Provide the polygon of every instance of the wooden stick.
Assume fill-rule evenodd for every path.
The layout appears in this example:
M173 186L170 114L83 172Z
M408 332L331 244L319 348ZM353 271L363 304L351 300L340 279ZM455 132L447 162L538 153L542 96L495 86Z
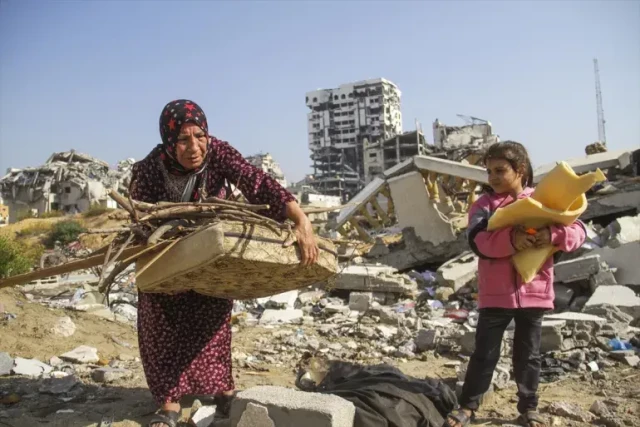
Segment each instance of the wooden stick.
M252 210L267 210L271 207L268 205L254 205L240 202L221 199L214 197L209 197L202 202L207 203L216 203L222 205L226 205L231 207L235 207L244 208Z
M93 256L44 269L37 270L19 275L12 276L4 279L0 279L0 289L3 288L27 283L38 279L90 268L100 266L104 260L104 253L93 255ZM129 260L134 259L140 256L144 253L155 250L159 250L167 246L170 242L166 241L152 246L142 245L133 246L123 251L120 257L125 257Z
M164 219L174 217L193 212L199 213L202 212L210 212L215 210L214 206L208 206L190 205L188 206L184 206L168 207L164 209L155 211L147 215L140 219L141 222L143 222L155 219Z
M116 265L109 275L105 280L99 287L99 293L103 293L112 287L111 285L117 276L123 271L131 264L136 260L131 260L127 262L121 262Z
M104 229L88 229L83 233L81 234L109 234L125 232L129 232L132 230L129 228L106 228Z
M103 279L106 269L109 263L110 259L109 260L113 247L114 243L115 242L111 241L108 247L107 251L102 268L100 272L100 275L98 283L100 283Z
M165 233L175 228L180 225L184 221L178 220L172 220L162 225L151 234L147 241L148 244L154 244L158 242L162 237Z
M127 211L131 216L131 218L135 218L136 216L135 210L132 207L128 202L128 200L126 199L114 190L111 190L109 194L109 195L119 206Z

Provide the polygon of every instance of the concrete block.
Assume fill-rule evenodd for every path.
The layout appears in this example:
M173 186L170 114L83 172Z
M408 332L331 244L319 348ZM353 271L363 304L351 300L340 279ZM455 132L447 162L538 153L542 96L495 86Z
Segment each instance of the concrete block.
M10 357L8 353L0 352L0 376L5 376L10 374L13 368L14 364L14 360Z
M636 296L633 290L625 286L615 285L614 286L598 287L587 303L585 307L596 306L604 304L609 304L615 306L634 317L634 319L640 317L640 297Z
M417 284L408 278L408 276L396 274L397 270L391 267L385 266L364 264L360 265L351 265L345 268L336 278L334 288L344 290L370 292L382 292L403 293L412 292L417 290Z
M60 355L60 358L76 363L94 363L100 360L96 348L82 345L71 351Z
M441 266L437 271L437 277L438 283L442 286L447 286L457 291L474 280L476 276L478 267L477 263L478 259L472 252L465 252L459 256L450 260Z
M264 413L259 407L267 408L267 415L277 427L353 427L355 412L355 407L351 402L334 395L304 392L281 387L269 386L258 386L239 393L232 404L230 416L231 425L238 425L250 404L256 405L251 410L253 415L261 412L262 422L265 422Z
M599 255L590 255L567 261L557 263L554 267L554 282L559 283L568 283L588 279L593 275L599 272L601 267L601 263Z
M370 306L373 301L373 292L351 292L349 296L349 309L355 311L364 312L369 310Z
M261 405L257 405L253 403L248 403L246 408L241 417L236 427L276 427L273 421L269 416L268 409Z
M565 320L544 320L542 324L541 340L540 351L542 354L553 351L557 351L562 348L563 342L562 327L566 325Z
M601 269L599 272L593 275L589 279L589 283L592 294L598 286L609 286L618 284L616 280L615 276L613 272L609 270L605 270Z
M267 308L279 309L294 308L296 300L298 299L299 291L294 290L267 297L257 299L257 302Z

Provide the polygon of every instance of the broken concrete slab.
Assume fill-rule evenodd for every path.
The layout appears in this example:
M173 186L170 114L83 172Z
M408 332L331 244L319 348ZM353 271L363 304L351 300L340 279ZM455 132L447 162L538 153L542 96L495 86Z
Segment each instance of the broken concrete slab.
M606 324L608 319L591 314L568 312L564 313L560 313L547 315L543 318L546 320L558 320L566 322L568 321L575 322L593 322L599 324Z
M467 251L445 263L437 271L437 280L440 285L449 287L456 291L470 283L476 278L478 267L477 263L478 259L476 255L471 252Z
M594 315L598 317L606 319L612 323L621 323L626 325L630 324L633 320L633 316L630 315L624 312L619 308L613 305L609 304L602 304L600 305L592 305L584 308L583 313L588 314Z
M614 286L598 287L592 296L587 302L585 307L596 306L604 304L609 304L617 307L624 312L634 317L634 319L640 317L640 297L636 296L633 290L625 286L615 285Z
M417 290L417 284L405 275L398 275L396 269L392 267L386 266L366 264L360 265L351 265L343 269L341 273L336 278L334 288L338 289L354 291L377 292L405 293L412 292Z
M566 325L566 321L562 320L543 320L542 325L540 351L542 354L560 350L562 347L564 339L562 332L562 328Z
M616 248L628 243L640 241L640 215L635 216L620 217L607 226L601 236L604 244L611 248Z
M103 368L99 368L94 370L91 374L92 379L96 382L103 383L110 383L122 379L131 378L134 373L126 369L105 367Z
M617 281L613 272L607 269L608 270L601 269L599 272L593 275L589 279L589 283L592 294L598 286L607 286L618 285Z
M301 321L304 315L303 310L299 309L287 309L283 310L271 309L266 309L262 314L259 323L262 325L281 324L292 323Z
M50 366L43 363L38 360L34 359L27 359L16 357L14 361L14 366L12 370L15 375L21 375L33 378L37 378L44 374L48 374L53 370Z
M2 352L0 352L0 376L5 376L10 374L14 365L14 360L10 357L8 353Z
M611 248L607 247L595 249L590 253L600 255L601 259L607 263L612 269L615 268L616 270L614 274L617 282L623 285L640 285L640 262L638 262L638 254L640 254L640 242L630 242L622 245L616 248Z
M303 392L287 388L271 386L259 386L240 392L234 400L231 407L230 419L232 425L237 425L245 411L250 403L265 407L269 417L276 426L338 427L353 427L355 408L352 403L337 396L325 394Z
M633 154L633 150L619 150L589 155L585 157L566 160L576 174L581 174L599 169L604 170L611 168L625 168L631 164ZM541 179L555 167L557 163L556 162L543 165L535 169L534 174L534 183L538 183Z
M601 265L600 256L596 254L592 254L568 261L560 262L554 265L554 282L559 283L569 283L581 280L589 279L593 275L600 271Z
M293 290L282 293L268 297L260 298L257 299L257 302L262 305L266 308L277 309L284 309L289 308L293 309L298 298L299 293L297 290Z
M76 363L95 363L100 360L96 348L82 345L78 347L73 350L66 353L60 355L60 358L66 360Z
M51 378L43 380L43 381L39 389L40 393L51 394L63 394L68 392L80 382L74 375L69 375L59 378Z
M572 420L581 422L588 423L592 422L596 417L592 414L584 410L579 406L577 404L564 402L554 402L549 406L548 410L551 414L572 419Z

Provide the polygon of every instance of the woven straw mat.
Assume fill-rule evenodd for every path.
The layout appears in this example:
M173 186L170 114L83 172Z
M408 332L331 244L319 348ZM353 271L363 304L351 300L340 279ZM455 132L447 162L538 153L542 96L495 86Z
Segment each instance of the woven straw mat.
M190 235L173 246L137 277L136 282L139 290L143 292L172 294L192 290L205 295L238 300L260 298L325 282L337 273L337 256L335 247L331 241L317 237L320 248L318 261L314 266L304 267L300 265L300 251L297 244L284 248L283 243L288 235L287 231L275 232L264 226L236 221L223 221ZM136 266L139 271L158 254L151 253L139 259Z

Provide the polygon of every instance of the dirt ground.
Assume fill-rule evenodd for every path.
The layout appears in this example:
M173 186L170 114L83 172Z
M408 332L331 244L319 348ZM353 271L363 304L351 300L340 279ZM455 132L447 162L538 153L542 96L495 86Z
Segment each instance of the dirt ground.
M15 392L20 402L0 405L0 427L29 427L41 425L60 427L96 427L104 417L113 419L113 427L143 426L155 410L139 359L136 332L132 326L113 322L84 313L50 309L38 304L30 303L16 290L0 290L0 303L6 312L16 314L16 319L0 321L0 351L9 353L13 357L36 358L46 363L50 358L83 345L96 347L103 363L120 359L119 365L135 372L133 378L105 385L92 382L88 368L80 369L75 375L83 382L73 390L71 398L64 401L55 396L39 393L41 381L18 377L0 377L0 397ZM556 401L573 402L587 410L595 400L605 400L616 406L628 426L640 426L640 370L618 367L607 370L607 379L598 381L586 378L587 374L579 374L554 384L541 385L541 408L544 413L549 404ZM515 404L515 389L506 389L487 396L484 405L478 415L477 425L496 426L513 423L516 415ZM293 387L295 378L292 368L272 366L266 373L235 368L236 387L242 389L258 385L277 385ZM444 366L453 359L429 354L425 361L412 361L396 365L405 373L417 377L439 377L455 385L455 368ZM241 329L233 338L233 351L249 354L254 351L257 340L265 331L259 327ZM62 316L70 316L78 328L70 338L54 337L49 330L56 319ZM564 418L550 419L554 425L579 427L589 425Z

